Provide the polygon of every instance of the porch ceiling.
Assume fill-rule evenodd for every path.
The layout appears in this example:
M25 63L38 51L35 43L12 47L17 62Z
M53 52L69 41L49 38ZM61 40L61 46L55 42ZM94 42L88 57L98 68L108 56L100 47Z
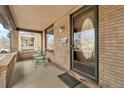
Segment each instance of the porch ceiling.
M42 31L57 20L57 19L61 17L67 12L75 7L74 5L25 5L27 6L23 5L11 5L13 6L9 6L13 17L17 27L18 28L30 29L33 30Z

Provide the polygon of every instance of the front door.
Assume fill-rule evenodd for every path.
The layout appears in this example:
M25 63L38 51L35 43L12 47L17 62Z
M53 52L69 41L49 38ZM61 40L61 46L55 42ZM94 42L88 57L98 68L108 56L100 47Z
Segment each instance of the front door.
M98 80L98 75L97 70L98 72L97 51L98 51L97 48L97 41L98 43L97 38L97 6L83 6L81 9L76 12L72 14L72 46L71 44L72 48L72 65L71 63L72 70L74 70L90 78L91 78L96 81Z

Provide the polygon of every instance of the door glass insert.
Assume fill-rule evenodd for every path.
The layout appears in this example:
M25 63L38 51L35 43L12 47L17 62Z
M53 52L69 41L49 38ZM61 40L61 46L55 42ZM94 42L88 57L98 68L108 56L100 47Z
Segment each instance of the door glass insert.
M92 20L91 20L88 18L84 21L81 32L78 32L74 33L74 50L77 51L81 51L83 54L86 60L87 59L88 59L92 57L93 55L93 54L95 47L95 28L93 26Z

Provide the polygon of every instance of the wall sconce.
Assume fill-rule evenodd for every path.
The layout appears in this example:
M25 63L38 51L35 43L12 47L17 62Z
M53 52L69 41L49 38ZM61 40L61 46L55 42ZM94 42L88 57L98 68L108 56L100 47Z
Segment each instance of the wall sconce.
M59 32L63 32L65 30L65 26L60 26L59 31Z

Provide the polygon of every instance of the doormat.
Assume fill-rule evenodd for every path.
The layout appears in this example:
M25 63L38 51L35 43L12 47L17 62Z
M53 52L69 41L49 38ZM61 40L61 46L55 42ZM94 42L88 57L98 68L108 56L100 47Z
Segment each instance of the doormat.
M71 76L66 72L67 73L64 73L57 76L67 85L71 88L74 88L80 84L81 82L77 80L73 77Z

